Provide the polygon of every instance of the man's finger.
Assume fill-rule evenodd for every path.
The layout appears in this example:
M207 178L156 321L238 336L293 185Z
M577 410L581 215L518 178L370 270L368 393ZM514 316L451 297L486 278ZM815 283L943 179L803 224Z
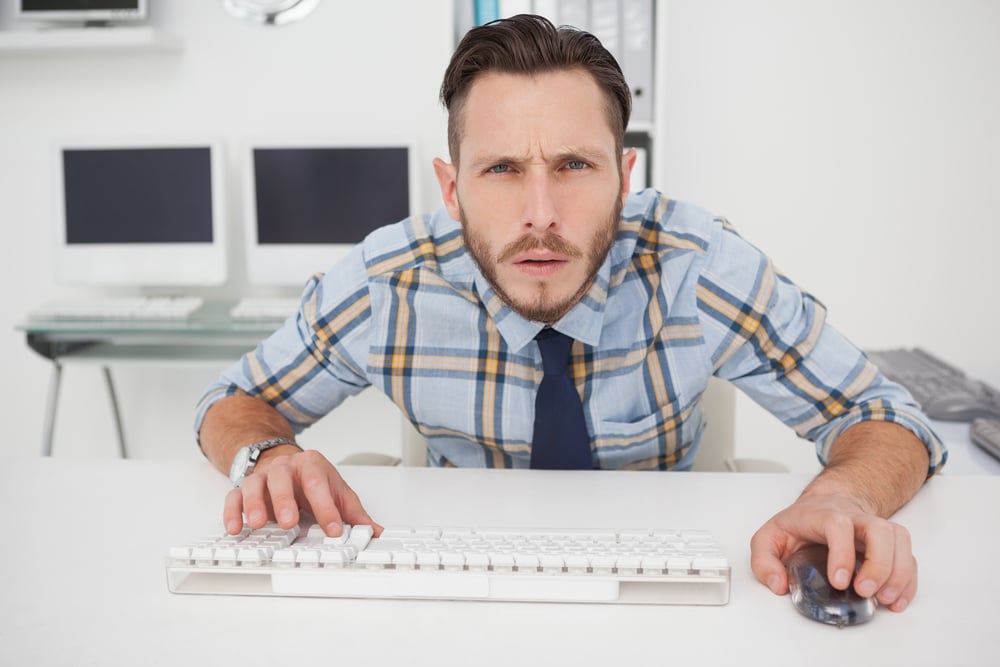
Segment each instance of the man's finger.
M342 486L339 493L340 501L340 510L345 521L353 525L369 525L373 527L374 531L374 536L377 537L381 534L383 527L374 521L364 508L355 492L341 479Z
M295 496L295 488L292 473L289 466L275 463L268 467L266 476L267 482L267 489L270 499L274 518L282 528L288 529L298 523L299 519L298 505Z
M309 466L303 468L299 473L301 490L313 516L324 531L327 536L334 537L339 536L342 532L343 519L334 499L334 493L332 485L335 481L333 477L317 466Z
M895 612L903 612L916 595L918 578L917 573L917 560L911 556L909 565L912 575L908 583L894 602L888 603L889 609Z
M825 537L828 548L827 567L827 575L831 584L839 590L845 590L850 584L856 563L855 528L854 523L851 518L842 514L832 514L827 519L825 526Z
M256 529L263 527L267 522L269 513L267 501L265 497L265 478L259 474L251 474L243 480L242 486L237 491L242 493L243 510L247 523L251 528Z
M882 588L893 573L896 548L896 531L890 522L875 517L858 526L859 535L863 542L864 560L855 579L854 590L863 597L872 597ZM909 547L907 542L907 552Z
M788 592L788 583L786 570L781 558L785 550L784 545L776 541L774 532L766 525L756 533L751 540L751 568L757 578L773 592L778 595L783 595Z
M893 529L894 549L890 573L879 589L877 595L879 602L892 608L894 604L902 597L911 600L916 591L916 561L912 554L912 550L909 533L904 527L891 523ZM906 601L901 605L905 607Z
M225 529L228 534L234 535L240 532L244 524L243 519L243 496L240 489L234 488L228 492L225 498L223 517Z

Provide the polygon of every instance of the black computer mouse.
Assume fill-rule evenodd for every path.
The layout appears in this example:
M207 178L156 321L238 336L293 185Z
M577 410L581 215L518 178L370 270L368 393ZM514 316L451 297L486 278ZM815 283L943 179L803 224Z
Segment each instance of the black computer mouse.
M841 627L860 624L872 619L877 604L874 598L864 598L857 594L853 587L853 580L846 590L835 589L830 583L827 574L828 548L824 545L812 545L794 553L785 564L788 574L791 600L796 609L805 616L816 621Z

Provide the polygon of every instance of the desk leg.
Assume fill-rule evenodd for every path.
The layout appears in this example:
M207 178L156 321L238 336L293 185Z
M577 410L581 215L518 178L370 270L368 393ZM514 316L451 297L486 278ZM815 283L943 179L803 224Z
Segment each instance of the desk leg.
M57 409L59 391L61 382L62 366L58 361L53 361L53 370L51 374L43 427L42 446L42 455L47 457L52 455L54 431L54 425Z
M118 402L110 369L107 365L102 367L104 374L114 418L118 439L120 455L122 459L128 459L125 440Z

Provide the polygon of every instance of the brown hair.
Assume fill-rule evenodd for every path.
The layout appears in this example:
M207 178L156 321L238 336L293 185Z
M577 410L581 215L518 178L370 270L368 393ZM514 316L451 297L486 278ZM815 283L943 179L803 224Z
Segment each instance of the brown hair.
M441 100L448 111L448 140L452 161L457 164L461 134L461 113L471 85L479 75L489 72L529 75L578 68L589 73L603 92L609 125L615 135L617 154L621 154L631 110L631 94L618 63L596 37L584 31L568 26L557 28L544 17L524 14L498 20L470 30L461 41L453 55L445 74L440 93Z

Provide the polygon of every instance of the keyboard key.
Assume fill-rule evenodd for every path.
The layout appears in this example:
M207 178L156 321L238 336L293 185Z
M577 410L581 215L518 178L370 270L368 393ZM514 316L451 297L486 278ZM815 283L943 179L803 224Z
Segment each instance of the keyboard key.
M265 552L258 548L244 548L239 549L237 556L237 560L240 565L253 567L262 565L265 561Z
M328 549L322 550L320 557L321 564L325 567L342 567L347 565L353 561L355 552L351 549Z
M363 525L353 526L345 544L353 547L360 551L364 550L372 538L374 532L372 526Z
M392 563L392 555L390 551L379 551L367 550L359 553L357 557L356 562L360 565L381 568Z

